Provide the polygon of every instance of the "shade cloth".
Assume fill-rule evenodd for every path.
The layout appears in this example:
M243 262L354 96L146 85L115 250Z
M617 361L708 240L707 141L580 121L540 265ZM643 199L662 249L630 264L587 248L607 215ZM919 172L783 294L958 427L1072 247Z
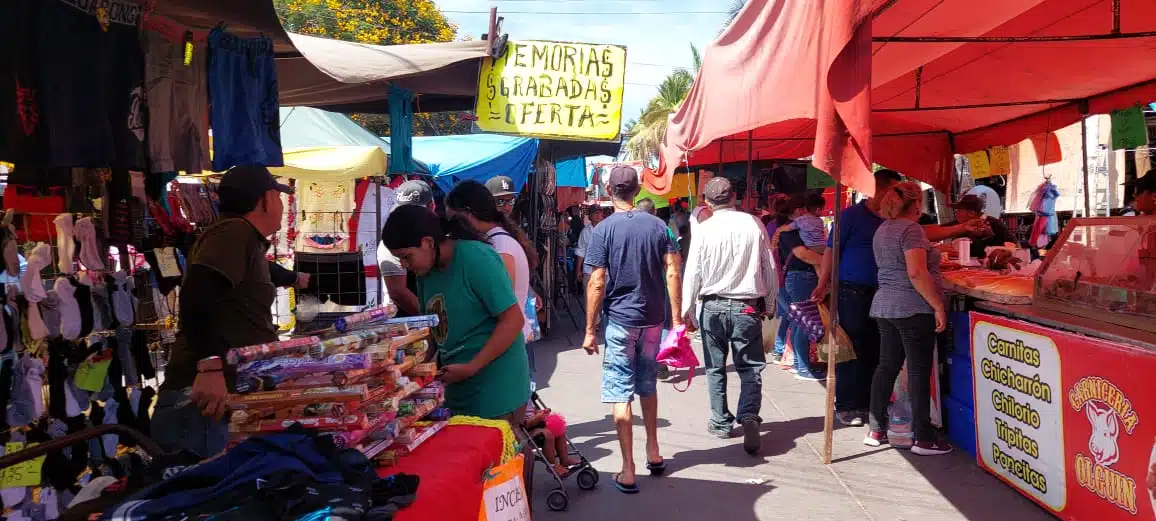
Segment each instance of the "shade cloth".
M281 25L271 0L156 0L150 15L169 19L188 28L203 31L224 23L230 33L245 37L264 35L274 42L281 106L307 105L342 112L388 113L386 81L418 93L414 103L415 112L473 109L481 60L488 54L489 44L484 40L461 42L383 46L340 41L288 33Z
M585 188L588 184L586 173L586 164L585 157L581 156L554 162L556 174L556 186L561 187L572 187Z
M460 181L470 179L483 183L495 176L501 175L510 177L514 183L516 191L520 191L526 182L538 150L538 141L532 138L516 137L492 134L447 135L413 137L413 157L425 163L436 184L447 193ZM389 137L380 138L388 143Z
M281 107L280 112L280 128L282 144L284 148L306 148L352 146L361 147L378 147L388 155L387 145L380 139L345 115L310 107ZM428 167L420 161L415 161L415 174L429 175Z
M346 181L385 174L387 164L386 154L378 147L342 146L344 147L321 147L285 149L283 153L285 167L269 167L270 172L276 176L308 181L326 182Z
M503 446L501 431L487 427L464 425L452 425L444 428L392 467L378 469L381 477L399 473L416 474L421 478L416 501L393 516L395 521L442 520L472 520L477 518L482 498L482 474L490 467L500 464Z
M951 154L981 150L994 145L1008 145L1079 121L1083 101L1090 113L1104 113L1156 98L1156 37L1136 33L1156 31L1156 3L1146 0L1120 0L1120 36L1090 40L1034 42L875 41L871 38L918 37L997 37L1107 35L1113 31L1112 0L813 0L749 0L734 22L705 50L703 66L685 102L671 118L659 173L643 180L654 192L669 190L670 176L688 151L691 166L746 160L749 137L756 158L796 158L812 155L815 167L831 172L842 158L842 181L859 191L872 194L871 167L873 160L948 191L952 167Z

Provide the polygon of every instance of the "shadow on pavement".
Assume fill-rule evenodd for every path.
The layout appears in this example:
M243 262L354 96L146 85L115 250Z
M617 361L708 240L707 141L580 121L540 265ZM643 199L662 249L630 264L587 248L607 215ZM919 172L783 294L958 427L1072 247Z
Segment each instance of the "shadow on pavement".
M776 488L773 482L749 484L669 477L658 478L641 475L637 479L642 492L635 495L623 494L614 489L612 473L602 471L597 487L590 491L581 491L573 480L566 481L566 489L569 495L569 509L564 512L552 512L547 509L545 498L555 486L554 482L542 480L540 475L536 480L533 519L538 520L602 520L611 521L635 519L681 521L717 520L722 521L754 521L758 519L755 509L756 501Z

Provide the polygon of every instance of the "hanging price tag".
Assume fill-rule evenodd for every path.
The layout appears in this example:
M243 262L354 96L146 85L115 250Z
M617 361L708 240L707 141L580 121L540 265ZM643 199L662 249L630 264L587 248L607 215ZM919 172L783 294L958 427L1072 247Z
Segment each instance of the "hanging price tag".
M42 468L46 456L41 456L0 470L0 489L23 487L39 487L42 482ZM25 442L10 442L5 444L5 454L11 454L26 449ZM27 444L28 448L35 447L36 443Z
M98 392L104 389L105 382L111 361L112 350L106 350L102 352L92 355L82 363L81 363L76 372L74 381L78 388L92 392Z
M186 66L191 66L194 51L193 40L193 33L190 31L186 31L183 40L184 44L183 51L183 58L184 56L183 64Z
M1011 175L1011 165L1009 149L1005 146L994 146L989 149L990 157L990 166L992 175Z
M979 179L992 176L988 155L986 150L965 154L969 162L970 172L972 178Z
M174 248L170 247L155 249L154 252L157 259L158 267L162 277L168 278L173 277L181 277L181 271L176 256Z

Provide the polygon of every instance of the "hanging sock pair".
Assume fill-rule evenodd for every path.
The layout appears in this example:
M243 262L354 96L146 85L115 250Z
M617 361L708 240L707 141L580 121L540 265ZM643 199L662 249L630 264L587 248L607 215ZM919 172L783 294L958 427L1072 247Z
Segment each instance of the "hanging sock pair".
M75 221L75 231L77 240L80 242L80 250L79 259L82 265L90 270L103 271L105 267L99 244L96 237L96 232L94 223L91 217L85 217Z
M70 274L74 272L74 260L76 253L76 246L74 226L74 219L72 214L66 213L57 216L54 220L56 231L57 257L57 267L60 272L66 274Z
M28 322L31 335L36 341L48 337L48 331L37 304L46 298L47 294L41 276L41 271L52 263L51 247L47 244L40 243L32 250L27 259L27 270L21 275L20 282L21 288L30 305L28 311Z
M134 294L135 280L124 271L117 271L111 278L110 297L116 319L119 325L125 327L133 325L135 318L135 312L138 301ZM106 276L106 285L109 280Z

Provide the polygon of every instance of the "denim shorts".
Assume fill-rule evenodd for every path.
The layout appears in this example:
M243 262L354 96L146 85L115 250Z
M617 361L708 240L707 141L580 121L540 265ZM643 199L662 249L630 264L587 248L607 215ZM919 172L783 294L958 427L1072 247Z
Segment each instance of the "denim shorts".
M658 367L657 356L662 338L662 325L647 327L625 327L608 320L605 332L606 342L602 367L602 378L601 401L605 403L629 403L633 401L634 396L647 397L656 395Z

